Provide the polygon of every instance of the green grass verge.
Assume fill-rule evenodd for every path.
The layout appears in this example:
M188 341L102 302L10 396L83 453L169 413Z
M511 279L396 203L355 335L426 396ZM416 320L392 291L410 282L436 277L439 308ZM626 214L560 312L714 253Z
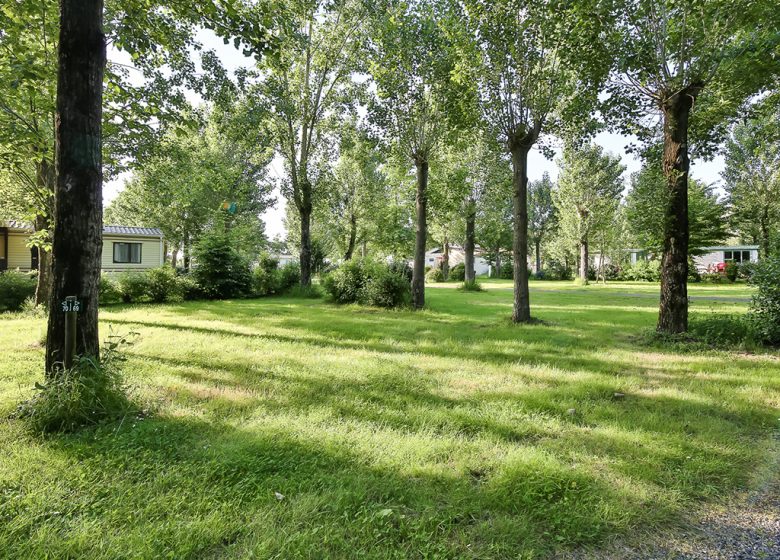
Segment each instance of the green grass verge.
M643 345L638 342L656 319L657 285L628 284L579 286L549 282L532 282L532 312L542 322L521 327L510 324L511 282L484 281L484 293L459 292L452 286L427 288L428 309L421 312L380 310L295 298L111 307L101 311L103 331L141 332L125 366L137 401L151 414L71 435L37 439L29 436L18 421L0 420L0 558L538 558L560 548L599 543L607 536L674 523L694 502L718 500L751 485L751 474L765 464L778 423L780 384L777 353L757 355ZM0 417L6 418L40 378L43 355L38 343L45 324L40 318L0 316ZM693 302L694 313L742 311L746 302L704 298ZM745 286L694 287L691 294L749 298Z

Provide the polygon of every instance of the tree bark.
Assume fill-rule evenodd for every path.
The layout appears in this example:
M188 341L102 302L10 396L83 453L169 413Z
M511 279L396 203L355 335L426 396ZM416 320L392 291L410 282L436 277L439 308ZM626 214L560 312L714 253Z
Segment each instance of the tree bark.
M357 233L357 217L353 212L350 216L350 231L347 249L344 256L344 260L347 261L352 259L354 251L356 245Z
M668 97L662 104L664 120L664 141L663 170L666 181L667 197L665 202L664 243L661 268L661 290L657 331L665 333L673 334L686 332L688 328L688 302L687 287L689 231L688 208L688 178L689 166L688 143L688 122L691 109L695 98L701 89L699 84L684 89Z
M445 237L444 241L441 268L444 281L447 281L448 279L450 269L449 262L449 240Z
M311 286L311 209L303 209L300 211L301 235L301 245L299 259L301 272L300 285L303 287Z
M425 304L425 255L427 235L427 189L429 165L427 159L419 156L415 158L416 176L416 211L414 264L412 282L412 301L415 309L422 309Z
M512 159L513 175L513 243L514 291L513 322L527 322L531 321L530 306L530 299L528 283L528 269L527 265L528 251L527 167L528 154L535 139L527 135L521 139L512 139L509 146Z
M501 268L500 243L496 245L495 256L495 261L496 269L495 276L500 278Z
M764 207L760 221L761 239L760 237L759 246L760 258L765 259L769 257L771 252L771 237L769 223L769 211L767 207Z
M312 253L311 246L311 220L313 209L313 205L311 199L311 185L304 181L300 184L301 198L298 208L300 219L300 241L301 245L299 259L301 272L300 283L301 287L307 287L311 286L312 267L311 258Z
M175 269L177 265L178 255L178 248L174 247L173 247L171 251L171 255L170 259L171 267Z
M579 272L580 280L587 285L588 281L589 257L588 244L588 239L584 237L580 240L580 261Z
M47 193L46 210L35 218L34 227L35 232L48 231L50 237L53 223L52 215L54 210L53 206L55 186L55 171L53 165L44 157L38 163L36 167L36 181L38 189L41 193ZM51 294L51 258L50 251L43 246L38 246L38 276L34 302L36 306L48 304Z
M56 163L55 220L52 249L52 285L46 347L46 375L51 377L61 370L65 345L64 327L65 314L60 303L68 296L76 296L81 304L77 317L76 355L99 356L98 317L98 298L101 264L102 238L102 108L103 77L106 60L106 45L103 30L103 0L61 0L55 133L56 139Z
M538 279L541 273L541 266L540 245L541 243L539 238L534 239L535 261L535 272Z
M465 279L466 282L475 282L474 258L475 244L475 228L476 214L474 211L475 203L471 202L466 218L466 233L464 249Z

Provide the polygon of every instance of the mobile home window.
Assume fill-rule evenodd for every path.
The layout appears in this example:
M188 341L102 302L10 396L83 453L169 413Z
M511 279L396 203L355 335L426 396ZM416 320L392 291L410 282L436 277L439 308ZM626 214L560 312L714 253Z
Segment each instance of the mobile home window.
M733 261L738 263L750 261L750 251L724 251L724 261Z
M113 263L141 263L141 243L113 242Z

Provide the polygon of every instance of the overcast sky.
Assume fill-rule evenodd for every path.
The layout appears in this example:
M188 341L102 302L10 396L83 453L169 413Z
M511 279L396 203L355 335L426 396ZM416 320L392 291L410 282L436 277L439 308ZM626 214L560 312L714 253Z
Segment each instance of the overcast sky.
M217 52L226 68L233 71L240 67L251 67L254 63L253 59L246 57L232 46L232 42L226 45L210 31L202 31L198 36L205 49L212 49ZM625 176L627 182L630 175L641 167L640 161L632 155L625 152L625 146L631 142L631 138L622 135L604 132L596 136L595 142L614 154L619 154L627 168ZM284 237L286 233L283 223L285 211L285 200L276 192L276 204L263 214L263 218L266 224L266 233L269 239L279 236ZM712 161L693 160L690 174L707 183L715 183L720 181L720 174L723 169L723 158L719 156ZM557 178L558 168L554 160L547 159L537 150L532 150L529 156L528 176L531 181L540 179L544 172L548 172L553 180ZM104 184L104 204L108 205L124 187L126 176L121 176ZM108 57L109 61L125 64L131 64L130 57L109 47ZM272 173L282 172L281 162L276 158L272 163ZM194 94L190 96L190 101L197 105L202 100Z

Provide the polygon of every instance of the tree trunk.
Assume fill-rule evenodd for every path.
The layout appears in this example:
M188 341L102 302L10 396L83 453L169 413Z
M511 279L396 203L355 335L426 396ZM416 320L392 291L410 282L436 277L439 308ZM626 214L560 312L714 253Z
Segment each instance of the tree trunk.
M353 255L356 244L357 232L357 217L353 212L350 217L350 231L347 249L344 256L345 261L351 260Z
M99 357L98 314L98 298L101 264L102 238L102 107L103 76L106 59L105 37L102 30L103 16L103 0L60 0L60 13L56 129L56 163L55 223L52 250L52 285L46 347L46 373L49 378L60 371L64 360L65 340L64 332L65 316L61 303L67 296L77 296L80 304L77 320L76 354Z
M170 259L171 267L175 269L177 265L178 255L178 249L177 247L173 247L171 251L171 255Z
M589 256L588 247L588 242L587 238L582 238L580 241L580 252L579 275L580 279L584 284L588 283Z
M444 281L447 281L448 279L450 269L449 262L449 240L445 237L444 241L442 262L441 264L441 268Z
M495 273L496 278L500 278L501 269L501 265L500 244L496 244L495 257L495 267L496 265Z
M771 245L771 238L769 222L768 209L769 208L765 207L760 220L761 237L759 241L759 259L765 259L770 256L771 250L770 243Z
M541 273L541 267L540 244L540 239L536 238L534 241L535 259L535 272L537 277L539 277Z
M190 257L190 237L188 233L185 233L183 239L182 247L183 259L183 267L188 274L190 271L191 258Z
M424 308L425 300L424 284L425 278L425 257L427 234L427 188L429 165L426 158L415 157L416 175L416 211L414 264L412 282L412 299L414 308L419 309Z
M47 199L45 207L45 211L37 216L34 221L34 228L36 232L47 231L50 240L53 221L52 216L54 210L53 206L56 175L54 166L44 157L38 163L36 167L36 181L39 192L47 193ZM50 251L42 245L38 245L38 276L34 302L36 306L48 304L51 294L51 258Z
M689 166L688 143L688 121L693 102L701 87L697 86L684 89L665 100L662 107L664 118L664 141L663 170L667 187L664 226L664 243L661 270L661 290L657 331L665 333L673 334L686 332L688 328L688 302L687 287L689 231L688 208L688 176Z
M475 280L474 258L475 244L475 227L476 213L473 211L475 203L470 205L469 211L466 217L466 235L464 249L465 279L466 282L474 282Z
M311 216L312 212L310 207L300 209L301 239L301 243L299 260L301 269L300 284L303 288L311 286Z
M527 263L528 243L527 174L527 159L532 143L520 141L515 141L510 144L513 172L513 251L514 283L514 291L513 322L527 322L531 321Z

